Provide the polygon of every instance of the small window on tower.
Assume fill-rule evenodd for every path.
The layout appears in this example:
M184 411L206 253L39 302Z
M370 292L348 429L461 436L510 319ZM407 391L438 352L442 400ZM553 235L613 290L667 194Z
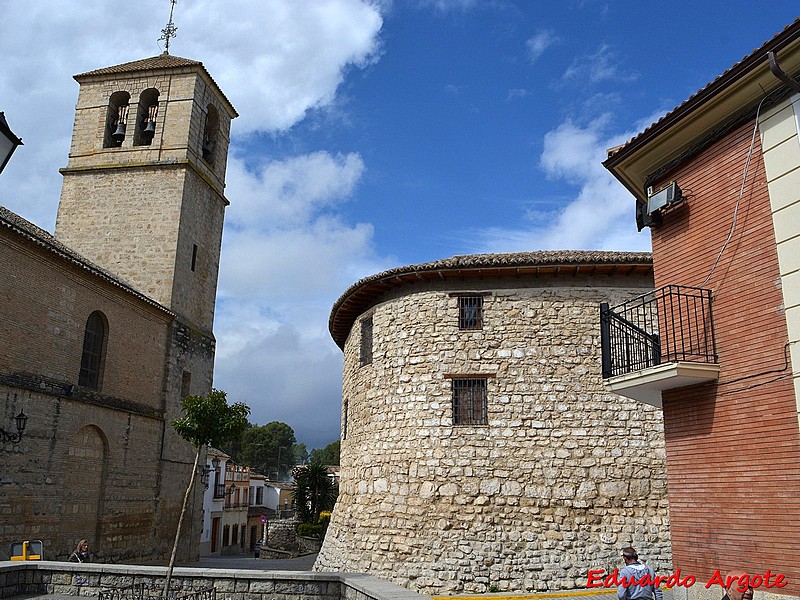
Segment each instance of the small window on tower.
M193 244L192 256L191 263L191 269L193 272L195 271L197 258L198 246L195 244Z
M367 365L372 363L373 355L373 316L365 317L361 322L361 335L360 358L360 362L361 366Z
M181 389L180 394L181 398L185 398L186 396L190 395L191 385L191 373L187 371L183 371L181 385Z
M217 140L219 127L219 119L217 109L212 105L208 105L205 125L203 134L202 145L202 157L209 164L213 165L214 161Z

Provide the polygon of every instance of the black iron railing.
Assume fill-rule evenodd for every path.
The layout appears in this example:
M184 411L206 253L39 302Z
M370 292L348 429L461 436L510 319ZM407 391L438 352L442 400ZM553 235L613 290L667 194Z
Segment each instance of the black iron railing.
M213 499L220 499L225 497L225 483L221 484L214 484L213 493Z
M670 285L640 296L611 308L606 302L600 305L601 323L602 377L607 378L643 370L660 364L679 361L709 363L718 363L717 359L711 307L711 291L707 289Z

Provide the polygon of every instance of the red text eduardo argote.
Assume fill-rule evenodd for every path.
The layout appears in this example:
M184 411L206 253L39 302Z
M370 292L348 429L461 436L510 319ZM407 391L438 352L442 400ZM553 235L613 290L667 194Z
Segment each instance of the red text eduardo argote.
M690 574L682 576L680 568L670 575L660 575L653 578L647 573L638 578L634 576L626 577L619 577L619 569L615 568L612 572L607 572L603 569L593 569L588 572L586 588L603 587L609 588L621 586L625 588L633 586L644 586L689 587L693 586L697 581L696 577ZM783 573L773 573L769 568L763 573L750 574L745 573L735 577L722 575L719 570L715 570L713 574L703 586L707 589L714 585L719 585L726 588L734 585L738 591L744 592L749 588L757 589L761 587L768 588L783 588L788 584Z

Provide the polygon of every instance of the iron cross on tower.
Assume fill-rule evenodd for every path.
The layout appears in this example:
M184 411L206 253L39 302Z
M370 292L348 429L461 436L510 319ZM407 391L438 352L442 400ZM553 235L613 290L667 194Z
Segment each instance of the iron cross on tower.
M173 17L174 8L177 0L170 0L171 5L169 21L162 31L162 36L158 41L165 40L165 54L169 54L170 39L176 37L177 28L174 24Z

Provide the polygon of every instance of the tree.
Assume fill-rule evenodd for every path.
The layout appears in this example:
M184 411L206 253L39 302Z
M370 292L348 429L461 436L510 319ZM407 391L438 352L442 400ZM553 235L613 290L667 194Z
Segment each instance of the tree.
M313 449L310 454L310 462L319 462L326 465L340 465L340 441L338 440L329 444L324 449Z
M338 493L337 485L329 475L326 466L318 462L313 462L307 465L295 467L292 472L295 482L292 490L294 505L301 522L316 524L319 519L320 512L333 509Z
M213 390L206 396L185 396L182 401L183 417L173 421L172 426L178 434L197 449L190 479L183 501L163 592L163 598L167 598L183 521L190 494L195 481L195 477L201 452L204 446L219 446L226 441L239 437L248 425L247 417L250 411L249 407L242 403L228 405L225 391Z
M242 450L238 460L241 464L246 464L257 471L268 476L272 473L288 473L294 463L292 449L296 442L294 431L289 425L278 421L274 421L263 426L255 426L248 429L242 437Z
M306 444L301 442L294 445L292 449L293 465L291 466L306 464L309 459L309 455L307 449Z

